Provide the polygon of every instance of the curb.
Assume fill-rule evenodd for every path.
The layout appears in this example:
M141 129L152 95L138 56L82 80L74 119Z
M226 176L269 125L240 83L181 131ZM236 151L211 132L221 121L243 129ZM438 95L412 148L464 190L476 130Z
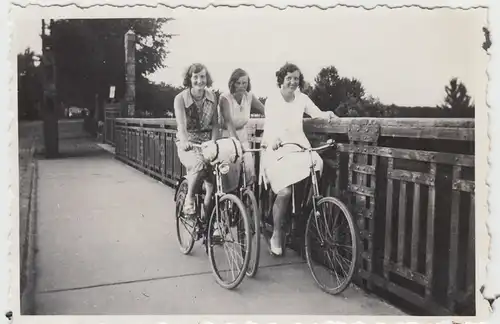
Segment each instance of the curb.
M26 230L27 232L27 241L26 246L27 252L24 264L24 269L20 269L20 275L25 277L25 284L24 291L21 292L20 301L20 307L21 315L33 315L35 312L34 294L36 286L35 265L36 243L36 227L37 205L37 196L38 166L38 162L34 156L35 152L35 148L33 146L30 151L31 155L31 161L32 173L30 182L31 186L29 202L28 221Z
M115 148L112 146L108 144L98 142L98 143L95 144L103 150L107 152L113 154L111 155L115 155Z

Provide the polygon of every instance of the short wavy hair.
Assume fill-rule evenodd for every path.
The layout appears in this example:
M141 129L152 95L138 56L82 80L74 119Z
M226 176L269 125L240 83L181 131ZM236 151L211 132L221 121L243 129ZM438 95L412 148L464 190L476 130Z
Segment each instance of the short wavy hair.
M287 74L292 73L298 70L300 74L299 79L299 90L303 90L305 84L304 77L301 71L296 64L289 63L288 62L280 68L276 73L277 83L278 87L281 87Z
M230 91L230 93L234 93L235 91L235 84L238 80L240 78L244 76L248 76L248 83L246 91L251 91L251 83L250 78L247 72L240 68L236 68L232 73L228 82L228 87Z
M204 65L200 63L192 63L187 69L184 76L183 85L188 88L191 88L192 86L191 82L191 78L193 74L198 73L204 70L206 71L206 79L207 77L206 85L209 89L212 86L213 82L211 75L205 65Z

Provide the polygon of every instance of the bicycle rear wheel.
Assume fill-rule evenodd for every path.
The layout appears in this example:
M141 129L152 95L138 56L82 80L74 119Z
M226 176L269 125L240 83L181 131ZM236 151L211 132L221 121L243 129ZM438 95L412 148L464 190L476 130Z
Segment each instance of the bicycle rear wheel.
M316 214L312 208L306 226L305 241L306 259L313 278L319 287L324 291L330 294L335 295L344 291L350 283L355 272L358 259L359 241L357 226L351 214L345 205L339 199L332 197L324 197L316 204Z
M249 277L254 277L258 270L260 255L260 214L256 198L253 192L248 188L243 191L242 198L243 203L246 208L246 212L250 222L251 251L250 261L246 273Z
M208 226L208 237L207 241L209 258L212 270L219 285L227 289L232 289L238 286L242 281L245 276L251 256L251 237L250 222L243 204L239 198L232 194L225 194L219 199L219 203L214 208ZM219 254L226 257L226 262L217 260ZM223 253L219 253L217 248L222 246ZM215 212L219 207L219 215ZM225 247L227 242L230 247ZM234 234L232 230L236 230Z
M176 226L177 238L179 243L180 249L183 254L189 254L192 250L195 241L196 227L196 221L192 218L185 216L183 212L182 212L186 195L187 193L188 183L185 178L179 185L175 200L176 204ZM185 234L185 238L184 238L182 234Z

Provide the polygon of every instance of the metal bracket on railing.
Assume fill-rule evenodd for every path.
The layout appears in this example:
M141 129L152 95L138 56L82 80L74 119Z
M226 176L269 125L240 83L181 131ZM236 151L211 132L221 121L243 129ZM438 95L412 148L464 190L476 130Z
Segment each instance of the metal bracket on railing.
M377 142L380 135L380 124L376 120L372 119L367 119L357 120L353 119L351 123L348 126L348 137L351 142L354 141L366 142L375 143Z

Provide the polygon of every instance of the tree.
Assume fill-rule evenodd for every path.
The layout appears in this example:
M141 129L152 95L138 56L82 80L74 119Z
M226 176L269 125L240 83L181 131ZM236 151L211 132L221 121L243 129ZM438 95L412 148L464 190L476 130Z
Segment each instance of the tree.
M143 91L139 87L151 85L143 80L151 73L164 66L164 60L169 52L165 47L174 35L166 33L162 30L164 24L173 19L167 18L159 19L86 19L56 20L51 30L51 34L54 48L57 73L57 90L61 100L69 104L90 108L94 107L96 93L101 101L108 97L109 86L116 86L116 98L122 97L125 91L125 72L124 34L131 29L136 35L136 70L137 92ZM138 109L140 105L138 101Z
M35 64L35 60L40 60L40 56L35 54L29 47L24 52L17 55L18 91L18 119L35 119L39 117L39 108L43 99L43 89L41 77L41 69Z
M445 109L450 109L457 112L461 111L465 109L474 108L474 106L471 102L471 97L468 95L466 87L462 82L459 82L457 78L453 78L450 80L450 84L445 87L446 95L444 100L444 104L439 107Z
M344 102L353 102L353 100L362 100L365 95L365 90L360 81L354 78L350 78L340 77L337 70L334 66L329 66L322 69L315 78L315 85L310 94L311 99L313 100L320 109L325 110L336 111L340 104Z
M302 92L307 95L310 96L312 95L314 88L309 82L305 81L304 82L304 86Z
M342 101L334 111L337 116L342 117L365 117L366 115L362 102L362 101L358 99L360 98L350 97L343 101Z
M136 111L138 116L149 116L157 118L172 117L174 113L173 103L176 95L182 91L182 88L178 88L164 83L156 84L143 77L137 85L136 99L140 104L140 109Z

